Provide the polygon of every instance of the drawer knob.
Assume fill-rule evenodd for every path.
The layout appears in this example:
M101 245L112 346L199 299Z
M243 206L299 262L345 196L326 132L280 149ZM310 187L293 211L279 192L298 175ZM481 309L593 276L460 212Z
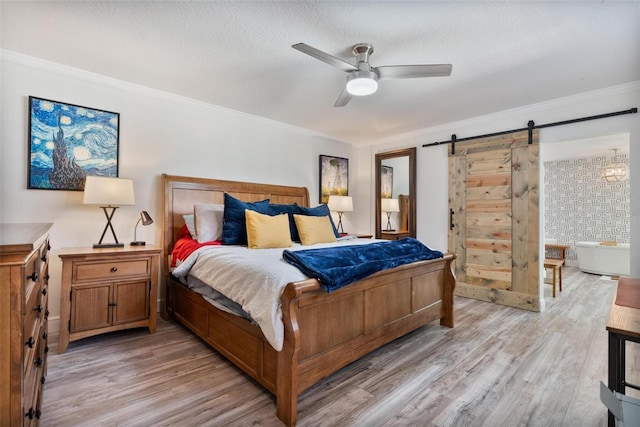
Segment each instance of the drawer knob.
M39 304L39 305L33 308L33 311L37 311L38 313L42 313L43 308L42 305Z
M30 279L35 282L36 280L37 282L38 276L37 272L34 271L31 275L27 276L27 279Z
M40 410L36 410L35 415L36 419L40 419L41 415L42 415Z
M45 295L47 295L47 288L43 288L42 293L43 297ZM46 276L45 278L47 278Z
M47 381L46 380L45 376L42 376L40 380L41 384L43 384Z
M35 411L32 406L26 414L25 412L25 417L29 418L31 421L34 417L35 415Z
M25 343L25 345L29 347L29 348L33 348L33 346L35 342L33 337L31 336Z
M47 255L46 254L42 256L41 259L43 262L46 262L47 258Z
M49 273L48 275L47 273L44 277L45 280L48 280L50 277Z
M116 267L112 267L110 271L113 273L113 272L117 272L118 268Z
M43 361L42 357L38 357L34 362L35 365L37 366L41 366L43 362Z
M47 332L44 332L42 335L43 340L46 340L48 336Z

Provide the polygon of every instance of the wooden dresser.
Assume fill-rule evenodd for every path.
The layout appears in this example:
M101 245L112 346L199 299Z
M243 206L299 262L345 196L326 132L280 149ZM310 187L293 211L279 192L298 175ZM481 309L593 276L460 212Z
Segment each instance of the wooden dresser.
M58 350L60 354L66 350L69 342L95 335L130 328L147 327L152 334L156 331L156 306L157 302L160 248L150 245L118 248L65 248L60 251L59 256L63 261L62 272L59 344Z
M42 406L42 390L46 375L48 302L48 286L49 234L52 224L48 223L32 223L30 224L0 224L0 426L19 426L38 425Z

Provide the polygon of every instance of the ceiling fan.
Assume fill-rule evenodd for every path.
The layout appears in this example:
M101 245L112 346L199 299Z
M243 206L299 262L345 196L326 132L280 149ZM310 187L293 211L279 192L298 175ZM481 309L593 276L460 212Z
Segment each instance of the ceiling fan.
M298 43L291 46L295 49L342 70L348 73L346 86L335 102L334 107L341 107L346 105L353 96L363 96L370 95L376 92L379 79L398 79L449 76L452 70L452 64L402 65L372 67L369 63L369 57L374 51L372 44L362 43L354 45L352 51L356 58L356 65L351 64L308 45L304 43Z

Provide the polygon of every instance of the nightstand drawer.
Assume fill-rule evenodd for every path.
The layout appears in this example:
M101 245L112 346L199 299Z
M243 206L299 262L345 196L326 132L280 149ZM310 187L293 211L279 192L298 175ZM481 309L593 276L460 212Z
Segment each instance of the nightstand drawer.
M131 260L119 260L116 262L108 262L74 263L73 282L78 282L96 280L109 280L127 277L144 275L149 275L151 268L150 266L151 258L142 258Z

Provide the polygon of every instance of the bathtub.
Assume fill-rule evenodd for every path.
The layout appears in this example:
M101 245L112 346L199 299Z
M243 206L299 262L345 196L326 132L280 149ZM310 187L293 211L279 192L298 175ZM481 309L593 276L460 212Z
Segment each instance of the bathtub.
M597 242L576 242L575 245L578 261L578 266L582 271L590 273L608 275L630 275L630 245L627 243L620 243L616 246L610 246L602 245Z

